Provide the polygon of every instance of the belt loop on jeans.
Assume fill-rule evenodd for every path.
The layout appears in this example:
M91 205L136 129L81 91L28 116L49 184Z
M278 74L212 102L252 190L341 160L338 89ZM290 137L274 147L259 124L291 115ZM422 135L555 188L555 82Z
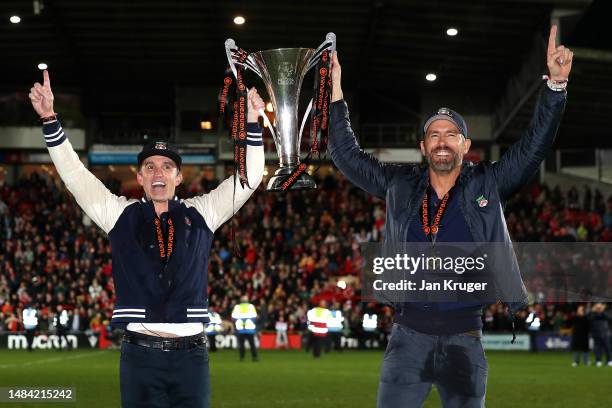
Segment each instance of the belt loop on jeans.
M163 340L161 343L161 350L166 352L169 351L173 349L173 342L168 340Z

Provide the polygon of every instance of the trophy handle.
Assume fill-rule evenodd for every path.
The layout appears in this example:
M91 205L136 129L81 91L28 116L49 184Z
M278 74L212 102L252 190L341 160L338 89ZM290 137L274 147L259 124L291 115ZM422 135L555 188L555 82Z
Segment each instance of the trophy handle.
M235 67L235 63L233 59L233 52L238 49L237 48L234 40L230 38L225 41L225 47L227 60L231 70L235 77L237 77L237 71Z
M244 63L242 63L235 59L234 53L238 51L238 47L236 45L234 40L230 38L225 41L226 56L231 70L235 78L237 78L236 64L240 65L255 72L260 78L262 77L260 72L255 63L255 62L250 54ZM275 132L272 124L269 120L263 109L259 109L258 112L269 129L273 137L276 138Z
M303 117L298 135L301 136L303 131L304 127L309 115L312 108L313 103L313 99L311 98Z
M239 50L236 45L234 40L230 38L225 41L226 56L231 69L235 77L237 76L236 64L240 65L247 69L250 69L254 72L261 78L262 76L252 56L249 54L247 58L244 62L240 62L239 60L235 59L235 53Z
M336 36L333 32L329 32L326 36L325 40L315 51L311 57L308 67L306 71L308 71L316 65L319 61L323 52L328 49L332 55L336 48Z
M254 72L261 78L262 78L262 76L252 56L249 54L246 61L242 65L248 69L250 69Z
M318 63L322 55L323 51L329 49L330 53L334 54L333 53L336 49L336 35L331 32L326 35L325 40L314 52L310 59L308 67L306 70L306 73L308 71ZM300 128L299 135L301 136L306 122L312 108L313 103L313 99L311 99L304 115L302 121Z

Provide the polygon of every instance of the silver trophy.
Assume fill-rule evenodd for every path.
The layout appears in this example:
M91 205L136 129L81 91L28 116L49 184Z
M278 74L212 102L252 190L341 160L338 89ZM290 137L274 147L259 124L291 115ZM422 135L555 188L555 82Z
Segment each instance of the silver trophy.
M283 183L296 167L300 166L300 148L302 132L312 106L312 99L309 103L298 132L298 110L300 89L305 75L309 70L317 65L324 51L329 50L331 55L336 47L336 37L334 33L328 33L324 41L317 49L305 48L281 48L250 53L245 61L241 63L234 55L238 48L233 39L226 40L225 45L227 58L231 69L236 78L236 64L240 65L255 72L263 81L271 101L276 117L276 128L273 127L262 108L259 112L266 125L270 130L274 139L279 159L279 167L269 181L267 187L267 191L281 191ZM290 189L298 189L317 188L314 180L308 173L304 171Z

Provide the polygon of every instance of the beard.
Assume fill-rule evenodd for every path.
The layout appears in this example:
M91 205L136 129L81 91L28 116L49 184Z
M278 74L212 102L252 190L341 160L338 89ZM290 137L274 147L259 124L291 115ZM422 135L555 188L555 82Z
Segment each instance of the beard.
M427 155L426 154L426 159L429 165L433 170L434 172L441 173L449 173L455 168L460 166L462 162L462 156L448 148L437 148ZM434 156L439 152L447 152L450 154L445 157L438 157Z

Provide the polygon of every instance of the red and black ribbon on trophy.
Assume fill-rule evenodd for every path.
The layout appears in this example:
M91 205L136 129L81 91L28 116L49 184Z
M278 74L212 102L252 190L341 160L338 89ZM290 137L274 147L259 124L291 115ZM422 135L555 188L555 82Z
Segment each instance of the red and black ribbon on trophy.
M220 96L219 112L223 116L226 114L227 104L231 102L233 109L233 114L231 124L231 135L234 147L234 169L238 174L238 178L242 187L246 186L251 188L248 182L247 169L247 113L248 107L247 92L247 88L244 82L244 69L242 65L248 57L248 53L242 49L238 49L234 55L236 59L240 64L235 65L236 74L233 80L231 76L232 71L228 69L228 73L224 79L224 84Z
M219 113L224 118L226 114L227 104L231 104L233 110L230 135L233 141L234 153L234 174L238 173L238 179L243 189L245 185L251 189L248 182L247 167L247 115L248 109L247 90L244 80L244 69L242 65L248 58L248 53L241 49L237 49L234 54L234 58L240 63L233 67L234 71L228 67L219 99ZM234 221L232 221L231 228L231 239L234 244L234 252L236 256L241 256L240 250L235 235ZM236 177L234 177L234 196L232 200L233 213L235 212L234 205L235 201ZM235 72L234 80L232 77Z

